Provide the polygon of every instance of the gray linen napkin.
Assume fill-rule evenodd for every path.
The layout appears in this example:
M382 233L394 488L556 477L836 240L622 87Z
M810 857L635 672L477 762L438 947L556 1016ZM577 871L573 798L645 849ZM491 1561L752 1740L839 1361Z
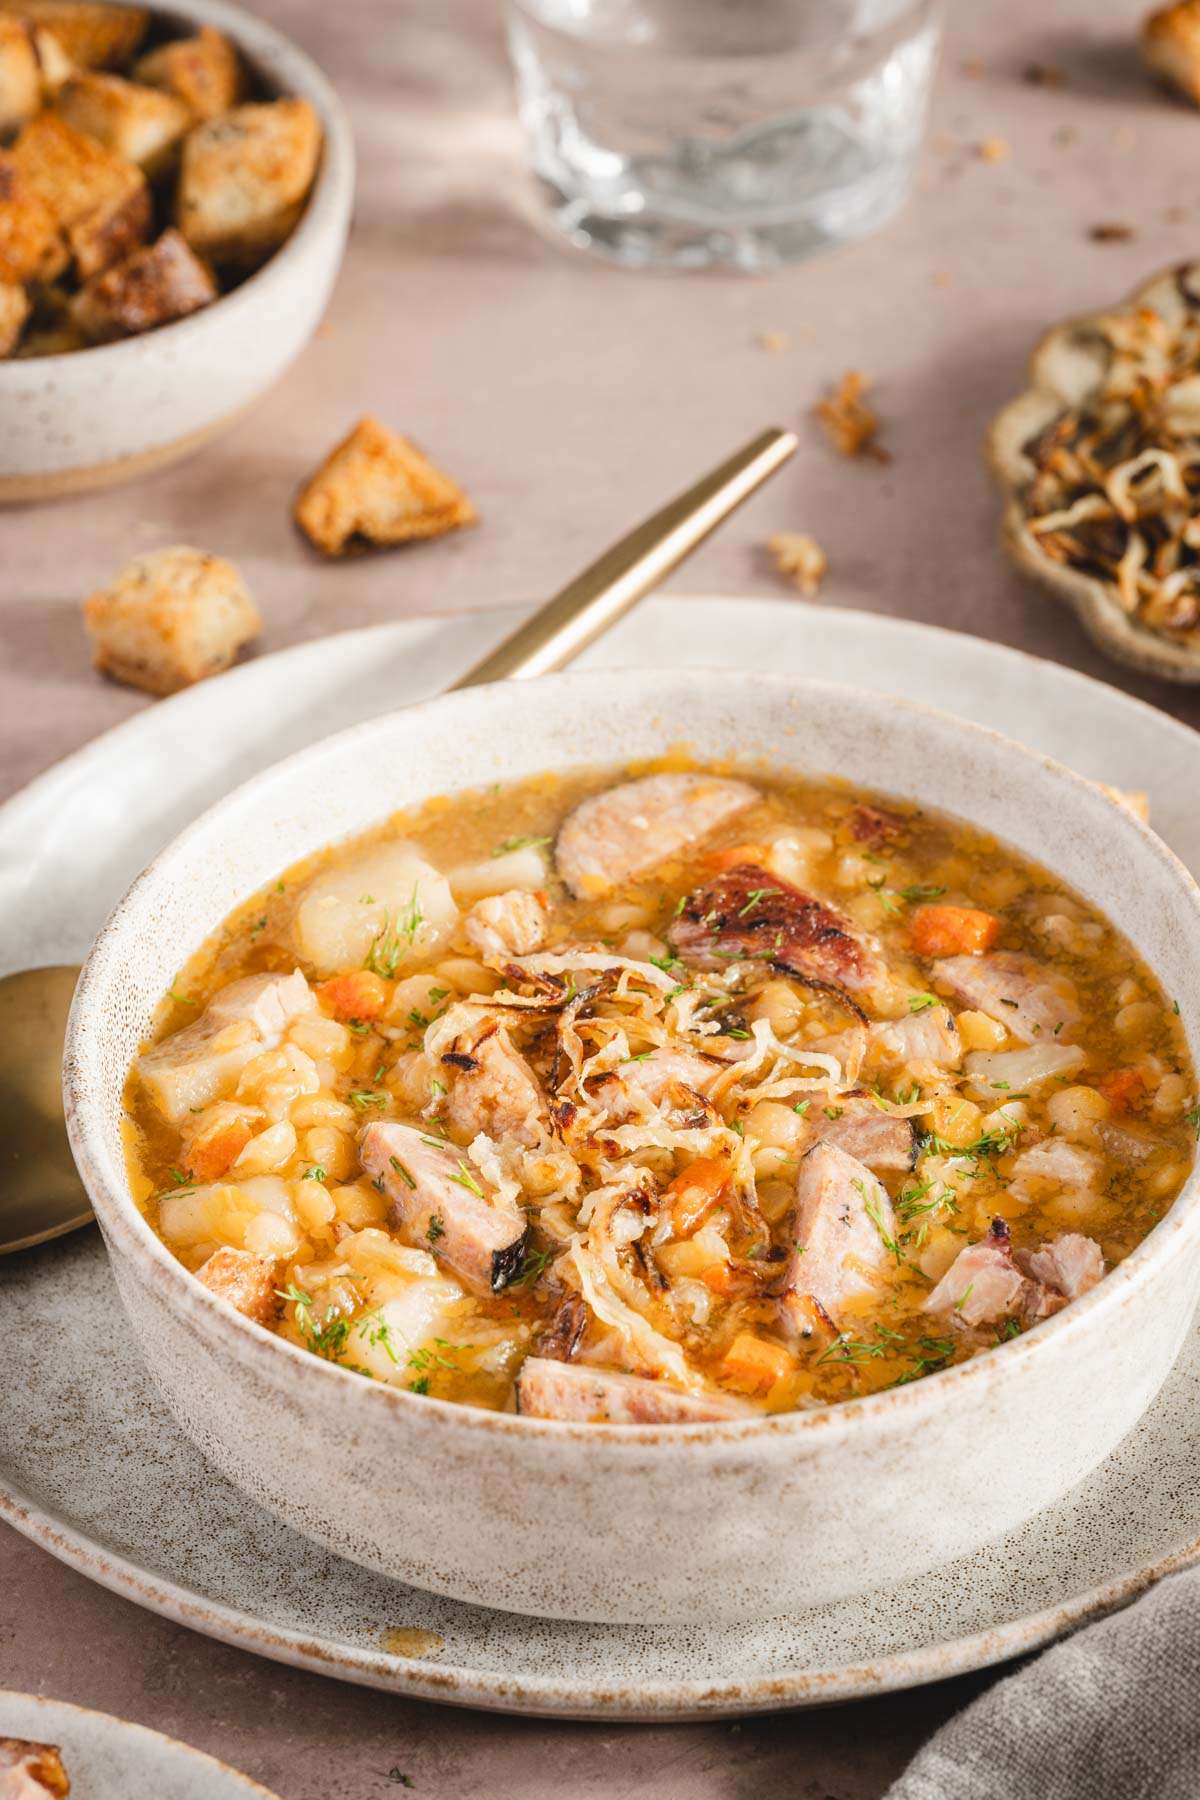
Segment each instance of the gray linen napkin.
M1133 1606L1084 1629L994 1685L934 1735L887 1794L886 1800L1196 1800L1200 1792L1200 1568L1169 1576Z

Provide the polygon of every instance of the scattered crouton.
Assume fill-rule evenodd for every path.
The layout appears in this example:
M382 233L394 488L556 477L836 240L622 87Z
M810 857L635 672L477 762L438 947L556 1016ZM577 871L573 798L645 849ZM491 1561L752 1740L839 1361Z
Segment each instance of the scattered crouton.
M1145 20L1142 30L1142 54L1147 65L1154 73L1176 88L1196 104L1200 106L1200 0L1178 0L1178 4L1172 4L1154 12Z
M17 169L49 207L67 239L79 274L84 281L123 257L148 237L153 212L148 185L140 170L52 112L43 112L23 128L10 154Z
M30 304L25 288L19 284L0 280L0 358L8 358L17 346L31 310Z
M237 50L227 38L210 26L204 26L196 36L168 42L142 57L133 70L135 80L174 95L186 106L193 120L203 121L229 111L242 100L245 86L244 73Z
M15 283L51 282L66 269L69 259L68 247L52 209L21 172L11 154L0 152L0 281Z
M101 343L145 332L202 309L219 297L212 275L174 228L165 232L153 245L138 249L120 263L94 277L71 301L71 317L88 342Z
M980 160L991 163L997 163L1008 159L1011 153L1009 144L1005 139L998 137L989 137L976 145L976 154Z
M890 455L876 440L881 425L877 415L864 401L869 385L860 371L849 371L842 378L837 388L815 406L815 414L835 450L847 458L867 457L880 462L890 461Z
M42 92L41 72L31 33L23 21L0 14L0 137L8 137L37 112L41 104Z
M240 649L261 631L261 619L236 568L225 559L185 546L177 546L136 557L104 588L97 590L84 603L84 621L94 644L96 668L116 679L158 695L167 695L230 666Z
M245 1316L264 1326L272 1324L278 1315L280 1304L276 1291L276 1259L249 1251L224 1246L216 1250L196 1272L199 1281Z
M302 99L288 99L265 103L251 103L195 127L185 140L177 205L177 223L195 251L219 265L253 268L266 259L289 235L300 216L316 173L321 144L321 127L313 107Z
M138 166L152 181L171 170L192 120L188 108L175 96L109 74L90 72L68 78L56 98L55 112L77 130L91 136L116 155Z
M1100 783L1101 790L1115 803L1124 807L1147 825L1150 821L1150 813L1148 795L1143 791L1124 790L1104 783Z
M369 547L387 547L418 539L435 537L475 522L476 512L468 498L451 480L431 465L409 441L369 416L362 419L302 488L294 507L295 522L318 550L332 558Z
M813 598L818 593L828 567L827 557L815 539L807 534L784 532L773 535L766 545L780 574L790 578L806 597Z
M117 68L125 66L138 51L149 25L150 11L139 7L100 3L94 0L32 0L0 0L0 13L17 16L53 35L70 61L79 68Z
M0 1736L0 1792L17 1800L65 1800L71 1790L71 1783L63 1763L59 1746L36 1741Z

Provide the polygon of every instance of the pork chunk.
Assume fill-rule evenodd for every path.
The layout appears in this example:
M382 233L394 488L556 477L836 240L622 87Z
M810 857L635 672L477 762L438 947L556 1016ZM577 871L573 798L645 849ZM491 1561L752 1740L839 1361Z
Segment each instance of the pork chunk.
M737 959L760 959L807 982L859 991L874 986L884 973L879 958L854 933L849 921L830 907L755 864L742 864L721 874L689 896L668 934L670 945L685 960L700 967L720 968Z
M796 1204L790 1235L794 1245L781 1288L785 1304L790 1296L810 1296L835 1324L845 1301L875 1292L892 1259L884 1239L894 1241L896 1227L891 1201L882 1184L864 1164L832 1143L819 1143L801 1160L796 1191Z
M57 1800L70 1794L71 1783L63 1764L58 1746L29 1740L0 1737L0 1800Z
M1093 1189L1100 1183L1103 1171L1103 1159L1095 1152L1062 1139L1050 1138L1027 1149L1015 1160L1009 1180L1010 1189L1018 1198L1031 1199L1066 1190L1080 1191Z
M501 1290L521 1268L528 1234L526 1217L516 1205L488 1193L474 1168L453 1145L443 1145L404 1124L379 1122L369 1127L363 1136L360 1153L362 1167L380 1192L389 1198L391 1221L408 1242L427 1250L456 1274L472 1292L484 1296Z
M484 958L502 961L514 955L530 954L540 948L544 940L547 908L544 898L537 893L521 889L514 889L507 892L490 895L477 901L465 916L464 927L467 937Z
M529 1148L543 1141L549 1114L545 1097L531 1067L512 1043L505 1027L487 1025L482 1035L458 1040L452 1050L444 1053L440 1062L449 1089L442 1113L450 1133L462 1142L469 1142L481 1132L498 1141L513 1140Z
M650 776L621 784L581 803L562 824L555 845L555 861L561 879L576 898L594 897L641 876L696 845L759 800L758 792L748 784L707 774L677 773Z
M696 1052L663 1048L625 1063L594 1079L588 1091L589 1098L602 1108L608 1121L613 1124L644 1116L646 1112L668 1103L685 1112L705 1109L704 1086L721 1067Z
M932 964L934 985L964 1005L982 1011L1006 1027L1011 1034L1030 1044L1063 1039L1063 1035L1078 1019L1078 1008L1065 986L1031 958L1020 953L1002 952L984 956L957 956Z
M179 1128L193 1111L227 1095L244 1066L262 1051L276 1046L292 1018L314 1009L316 1002L302 972L288 974L262 974L243 977L218 992L199 1019L142 1054L137 1063L139 1074L156 1105L169 1123Z
M273 1324L278 1314L280 1301L276 1291L276 1259L242 1249L223 1247L214 1252L196 1272L199 1281L245 1316L265 1327Z
M957 1327L972 1328L998 1323L1006 1318L1022 1316L1030 1301L1030 1283L1014 1261L1008 1229L1002 1220L995 1220L985 1238L961 1251L924 1303L924 1311L946 1316Z
M1017 1253L1017 1261L1029 1276L1044 1287L1057 1291L1068 1300L1073 1300L1095 1287L1105 1274L1104 1256L1099 1246L1091 1239L1076 1233L1066 1233L1037 1250Z
M955 1020L949 1010L940 1006L925 1008L904 1018L874 1024L869 1031L869 1050L874 1061L887 1066L926 1061L942 1069L958 1069L962 1059L962 1048Z
M726 1396L690 1394L659 1381L583 1364L530 1356L522 1366L516 1382L517 1411L526 1416L575 1422L626 1424L659 1424L709 1422L746 1415L748 1409Z
M915 1166L919 1144L919 1134L912 1120L889 1115L870 1100L850 1097L825 1106L812 1104L805 1116L820 1142L837 1148L874 1171L908 1172Z

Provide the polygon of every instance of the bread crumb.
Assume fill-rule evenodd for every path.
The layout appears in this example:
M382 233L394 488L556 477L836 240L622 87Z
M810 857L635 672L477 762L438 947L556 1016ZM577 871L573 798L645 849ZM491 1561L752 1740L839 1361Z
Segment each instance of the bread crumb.
M996 163L1006 160L1010 155L1010 147L1006 140L997 136L993 136L981 141L976 147L976 153L979 159L989 163Z
M1195 104L1200 105L1200 0L1178 0L1177 4L1169 5L1150 14L1143 24L1141 40L1143 59L1152 72L1181 92Z
M370 547L382 548L441 535L476 522L477 514L469 499L455 483L433 466L411 442L384 426L376 417L363 418L303 486L294 506L295 521L317 550L334 558Z
M85 626L93 641L95 667L112 678L156 695L167 695L230 666L240 649L260 632L263 624L236 566L222 558L184 545L142 554L123 567L111 582L88 597L83 608Z
M835 390L816 405L815 414L834 449L840 454L849 458L865 457L882 462L890 461L890 454L876 441L880 425L879 417L864 401L869 385L862 372L852 370L846 373Z
M1102 222L1089 227L1088 236L1092 241L1103 243L1108 242L1122 242L1132 240L1136 234L1132 226L1116 222Z
M962 74L971 79L982 79L986 73L986 67L983 61L977 58L972 58L964 62L962 66Z
M828 568L827 556L812 535L781 531L768 540L767 548L779 573L792 580L805 597L813 598L817 595Z
M949 288L952 284L952 276L950 271L944 269L934 271L932 278L933 285L940 288Z
M768 352L781 352L791 347L791 338L787 332L776 330L759 332L756 336L756 343L759 348Z
M1133 814L1144 823L1150 823L1150 810L1147 792L1141 791L1129 791L1103 783L1097 783L1101 790L1107 797Z
M1025 67L1022 79L1029 85L1057 89L1065 85L1064 71L1053 65L1032 62Z

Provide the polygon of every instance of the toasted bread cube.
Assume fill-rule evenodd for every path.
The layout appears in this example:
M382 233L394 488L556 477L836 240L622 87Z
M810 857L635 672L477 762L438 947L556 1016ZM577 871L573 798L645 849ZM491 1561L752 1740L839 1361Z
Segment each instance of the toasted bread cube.
M114 678L158 695L169 694L230 666L239 650L261 631L261 620L237 569L225 559L185 546L177 546L136 557L105 587L92 594L84 603L84 621L94 643L95 667Z
M16 349L31 310L29 299L23 285L0 281L0 358L7 358Z
M41 72L31 33L23 21L0 14L0 136L8 136L36 113L41 103L42 93Z
M90 343L108 342L147 331L194 313L219 297L211 274L178 232L170 228L153 245L136 250L122 262L96 276L73 298L70 317Z
M52 34L71 63L82 68L122 68L132 60L140 46L149 24L150 12L142 7L105 4L98 0L0 0L0 13L25 19L30 25Z
M273 1324L281 1307L276 1290L276 1259L242 1249L223 1247L215 1251L196 1272L199 1281L245 1316L264 1326Z
M24 127L11 152L13 162L35 192L46 202L66 237L80 277L84 280L124 257L147 238L153 217L149 189L142 172L52 112L44 112Z
M237 51L231 42L212 27L204 26L196 36L171 41L144 55L134 67L135 80L174 95L185 104L193 120L204 121L229 111L241 101L245 85L244 71Z
M176 97L111 74L89 72L69 78L61 87L54 110L76 130L88 134L118 156L138 166L152 180L168 171L176 160L191 119L187 107Z
M66 269L69 259L68 247L51 207L23 175L10 154L0 152L0 280L13 283L52 281Z
M474 523L478 515L467 496L448 478L427 461L413 444L369 415L361 420L303 487L294 506L295 522L319 551L334 557L371 546L385 547L431 537Z
M65 1800L71 1789L71 1783L63 1764L59 1746L36 1741L0 1736L0 1794L19 1800Z
M177 203L177 223L196 251L219 265L256 267L284 242L298 221L315 175L321 144L321 127L313 107L302 99L247 104L195 127L185 141Z
M1144 60L1152 71L1180 90L1193 102L1200 105L1200 0L1178 0L1177 4L1170 5L1151 14L1144 23L1142 31L1142 48Z

